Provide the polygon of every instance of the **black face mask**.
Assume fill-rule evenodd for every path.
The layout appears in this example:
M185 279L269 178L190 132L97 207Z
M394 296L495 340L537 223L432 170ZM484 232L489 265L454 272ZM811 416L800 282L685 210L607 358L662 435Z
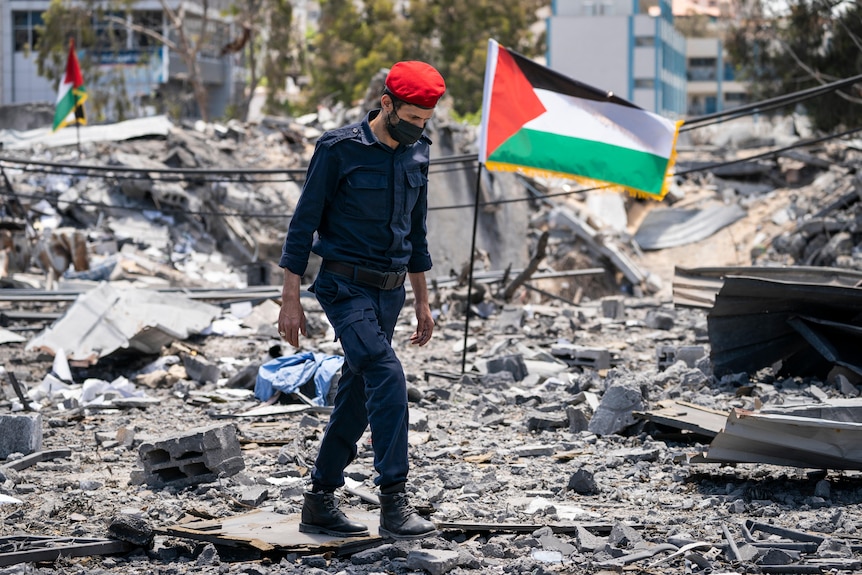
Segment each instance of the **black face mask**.
M405 145L411 145L417 141L423 134L424 128L415 125L401 119L393 109L393 112L387 114L387 129L390 136L399 143ZM391 119L393 113L399 122L393 123Z

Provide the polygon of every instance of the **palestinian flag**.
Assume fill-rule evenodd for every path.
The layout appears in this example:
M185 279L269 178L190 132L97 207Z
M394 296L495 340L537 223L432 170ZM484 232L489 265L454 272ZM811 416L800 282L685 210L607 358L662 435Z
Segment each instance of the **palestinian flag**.
M675 122L645 110L614 95L571 79L502 47L490 39L485 74L479 160L490 170L517 171L532 175L558 176L608 184L626 189L634 195L660 199L666 194L669 174L675 159L675 146L681 121Z
M86 125L86 119L83 105L87 98L87 93L85 89L78 59L75 51L74 40L70 38L70 45L64 78L59 87L53 126L53 132L70 124L77 124Z

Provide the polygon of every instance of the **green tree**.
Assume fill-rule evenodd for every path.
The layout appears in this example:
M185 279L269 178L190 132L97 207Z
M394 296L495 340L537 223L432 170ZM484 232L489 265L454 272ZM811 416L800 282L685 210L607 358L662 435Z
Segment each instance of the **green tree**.
M319 31L312 41L313 61L311 68L312 84L309 104L340 102L350 104L362 98L372 76L378 71L403 58L404 52L402 39L405 29L404 19L396 13L392 0L322 0Z
M770 15L761 0L750 0L741 4L743 18L729 32L727 44L730 57L737 65L741 78L750 82L753 99L761 99L813 87L859 74L862 69L862 4L855 0L788 0L786 14ZM855 127L862 123L862 82L853 86L805 102L804 107L816 129L831 131L840 126Z
M505 47L529 57L535 56L543 50L540 40L529 30L537 20L537 10L546 4L541 0L474 0L470 2L459 0L416 0L410 4L411 43L408 48L408 57L424 59L437 66L447 83L447 93L452 96L455 111L466 115L481 109L488 39L493 38Z
M532 57L542 51L542 41L531 33L530 28L537 20L537 10L545 4L545 0L413 0L396 8L391 0L322 0L319 31L315 38L312 70L313 84L310 103L339 101L350 104L363 96L373 75L398 60L413 59L425 61L437 67L446 80L448 93L452 98L455 111L462 114L474 113L481 108L487 41L492 37L506 47Z

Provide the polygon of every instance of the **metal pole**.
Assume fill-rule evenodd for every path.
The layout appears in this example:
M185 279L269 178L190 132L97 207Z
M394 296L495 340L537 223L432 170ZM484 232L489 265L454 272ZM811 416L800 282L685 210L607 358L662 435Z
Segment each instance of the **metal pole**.
M465 373L467 347L467 343L469 331L469 323L472 292L475 252L479 207L479 203L481 180L481 176L483 164L479 163L478 165L476 183L475 187L474 212L471 247L469 261L468 288L465 315L465 321L461 368L461 375Z

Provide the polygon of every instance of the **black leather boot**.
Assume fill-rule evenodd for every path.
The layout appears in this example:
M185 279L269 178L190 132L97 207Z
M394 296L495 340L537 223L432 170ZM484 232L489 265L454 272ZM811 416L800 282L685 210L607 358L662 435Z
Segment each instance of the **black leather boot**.
M437 533L436 526L431 522L421 517L410 504L406 492L402 490L390 494L380 493L379 498L381 509L379 535L399 540L419 539Z
M352 521L338 508L338 503L335 496L332 492L315 492L305 491L304 496L304 503L302 509L299 531L306 533L317 533L340 537L351 537L368 536L369 532L367 526L361 523Z

